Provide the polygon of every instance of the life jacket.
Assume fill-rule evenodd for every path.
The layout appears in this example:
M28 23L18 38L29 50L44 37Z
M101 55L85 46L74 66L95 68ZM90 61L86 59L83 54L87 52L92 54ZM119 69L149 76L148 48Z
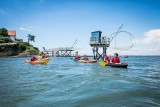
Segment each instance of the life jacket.
M110 62L110 59L107 55L104 59L104 61L106 61Z
M81 57L80 56L76 56L75 58L76 60L80 60Z
M42 56L42 59L47 58L47 56Z
M84 60L89 60L88 57L84 57Z
M33 61L38 60L34 57L31 57L31 61Z
M119 57L113 57L112 59L112 63L120 63L120 61Z

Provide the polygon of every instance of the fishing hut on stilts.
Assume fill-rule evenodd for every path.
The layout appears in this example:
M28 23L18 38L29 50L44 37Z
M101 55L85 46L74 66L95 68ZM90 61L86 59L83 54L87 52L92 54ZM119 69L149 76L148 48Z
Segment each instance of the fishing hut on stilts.
M104 56L102 55L106 54L107 48L110 47L110 44L114 37L115 39L117 35L117 34L121 32L125 32L123 31L119 31L122 29L123 25L124 24L122 24L117 31L118 32L116 32L112 35L111 36L109 39L107 36L102 36L102 32L101 31L97 31L91 32L90 42L89 43L92 48L93 52L94 59L99 60L101 58L103 61ZM102 52L101 54L99 50L102 48L102 49L101 53Z
M91 36L90 41L89 43L92 48L93 52L94 59L95 59L99 60L100 58L103 59L103 55L106 54L107 49L110 45L110 41L109 38L105 37L107 36L102 36L102 32L100 31L93 31L95 32L91 32ZM101 54L99 51L99 48L102 48L103 49Z

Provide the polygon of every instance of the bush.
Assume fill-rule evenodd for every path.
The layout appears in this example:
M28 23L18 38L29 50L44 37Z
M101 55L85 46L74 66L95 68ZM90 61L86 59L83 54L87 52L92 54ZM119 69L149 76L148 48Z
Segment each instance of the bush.
M25 53L21 53L17 56L20 57L26 57L29 56Z
M4 43L8 43L13 41L9 38L7 37L6 37L0 37L0 40L4 41Z
M0 43L5 43L5 41L4 40L0 40Z
M19 47L21 51L25 51L26 50L26 46L25 45L20 43L19 46Z
M29 46L28 42L21 42L20 44L25 46Z
M40 50L36 47L33 48L38 51Z

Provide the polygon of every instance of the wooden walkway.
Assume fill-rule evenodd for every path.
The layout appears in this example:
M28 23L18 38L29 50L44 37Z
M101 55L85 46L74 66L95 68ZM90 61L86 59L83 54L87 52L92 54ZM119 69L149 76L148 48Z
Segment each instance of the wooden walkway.
M71 55L72 57L71 52L75 50L74 49L73 47L62 47L50 49L45 49L43 46L43 53L45 53L52 56L61 57L71 57Z

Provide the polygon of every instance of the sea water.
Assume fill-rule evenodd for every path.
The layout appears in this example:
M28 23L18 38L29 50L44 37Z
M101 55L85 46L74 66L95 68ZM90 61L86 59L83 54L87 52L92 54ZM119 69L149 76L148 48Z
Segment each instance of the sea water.
M70 58L54 58L54 60L50 60L47 65L35 65L25 64L24 60L30 58L0 58L0 107L160 107L160 56L129 56L129 58L121 58L121 62L127 62L129 66L127 69L121 68L103 67L98 64L100 63L81 63L74 61Z

